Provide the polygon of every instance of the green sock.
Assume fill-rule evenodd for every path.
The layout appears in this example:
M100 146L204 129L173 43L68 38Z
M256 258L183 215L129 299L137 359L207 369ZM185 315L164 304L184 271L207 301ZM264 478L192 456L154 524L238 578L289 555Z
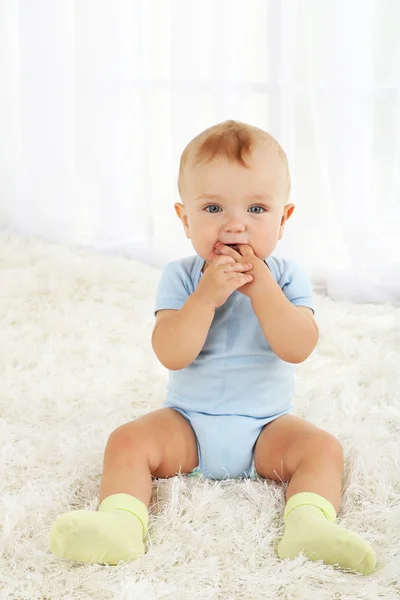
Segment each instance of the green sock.
M338 565L342 568L356 571L364 575L368 574L374 569L376 562L373 550L370 545L357 534L336 525L336 512L332 504L323 497L313 493L298 493L290 498L285 508L284 516L285 526L284 536L278 546L278 554L280 558L295 558L302 552L312 560L320 560L329 565Z
M115 565L120 561L132 560L145 553L143 540L148 524L148 512L145 504L138 499L128 494L115 494L104 499L100 505L98 511L79 510L62 514L53 525L50 531L49 546L52 553L58 557L76 561Z

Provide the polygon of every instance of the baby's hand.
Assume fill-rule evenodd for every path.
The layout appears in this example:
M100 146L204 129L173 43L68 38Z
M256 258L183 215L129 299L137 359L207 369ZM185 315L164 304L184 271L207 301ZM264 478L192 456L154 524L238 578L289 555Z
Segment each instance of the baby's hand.
M194 293L195 296L204 303L207 303L215 309L221 306L233 292L243 285L252 281L254 277L246 272L253 268L250 263L238 263L230 256L221 256L216 257L210 265L206 269Z
M256 256L251 246L246 244L238 245L233 248L220 242L215 245L215 249L209 258L224 256L233 258L239 264L247 263L252 265L252 281L247 283L238 290L251 299L255 297L259 293L265 295L266 286L270 284L273 278L265 262Z

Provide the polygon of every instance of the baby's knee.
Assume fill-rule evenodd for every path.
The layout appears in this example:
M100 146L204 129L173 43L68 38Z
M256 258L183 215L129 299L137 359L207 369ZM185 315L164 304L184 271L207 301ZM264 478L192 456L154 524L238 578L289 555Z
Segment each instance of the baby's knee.
M329 456L330 460L334 461L338 464L342 465L344 462L344 456L343 447L340 441L332 434L328 432L321 430L315 436L314 440L313 453L320 456Z
M157 453L157 445L153 443L152 438L148 436L138 422L133 421L119 426L113 430L108 439L106 449L109 453L120 454L129 454L127 455L138 457L142 455L147 457L151 454L154 461L154 454Z
M343 447L339 440L331 434L321 429L314 428L316 429L312 431L309 431L296 439L296 446L292 446L291 451L296 453L298 463L301 460L315 460L328 459L342 465L344 461L343 454Z

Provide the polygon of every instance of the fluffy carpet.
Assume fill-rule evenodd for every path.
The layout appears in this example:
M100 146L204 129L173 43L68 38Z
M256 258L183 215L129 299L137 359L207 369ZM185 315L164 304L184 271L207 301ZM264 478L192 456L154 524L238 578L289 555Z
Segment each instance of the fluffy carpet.
M71 249L32 238L3 233L0 237L0 302L1 518L0 598L13 600L104 599L185 600L294 599L299 600L400 598L400 405L399 388L400 310L391 306L339 304L317 295L315 312L322 332L318 348L306 362L296 366L296 413L336 435L344 445L346 464L339 524L359 533L372 544L378 558L375 571L366 577L345 573L301 557L281 562L274 549L283 531L284 487L266 480L216 482L178 477L154 482L146 555L135 562L113 567L82 564L59 560L48 553L47 542L49 527L60 513L74 509L96 509L104 448L109 435L115 427L162 405L168 374L153 355L150 340L153 323L152 303L160 271L124 257L110 257L89 249Z

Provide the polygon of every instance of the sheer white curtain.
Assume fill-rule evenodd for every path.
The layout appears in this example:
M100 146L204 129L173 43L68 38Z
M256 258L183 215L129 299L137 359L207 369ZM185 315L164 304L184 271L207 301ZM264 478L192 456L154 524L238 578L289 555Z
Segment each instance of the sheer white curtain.
M228 118L246 121L266 129L280 141L288 155L293 181L292 200L297 207L275 252L297 260L310 272L315 285L337 299L400 303L400 2L396 0L268 0L110 0L1 0L0 15L0 225L11 230L40 235L62 243L88 244L109 252L124 252L157 265L193 252L172 207L178 197L176 182L180 154L187 142L202 129Z

